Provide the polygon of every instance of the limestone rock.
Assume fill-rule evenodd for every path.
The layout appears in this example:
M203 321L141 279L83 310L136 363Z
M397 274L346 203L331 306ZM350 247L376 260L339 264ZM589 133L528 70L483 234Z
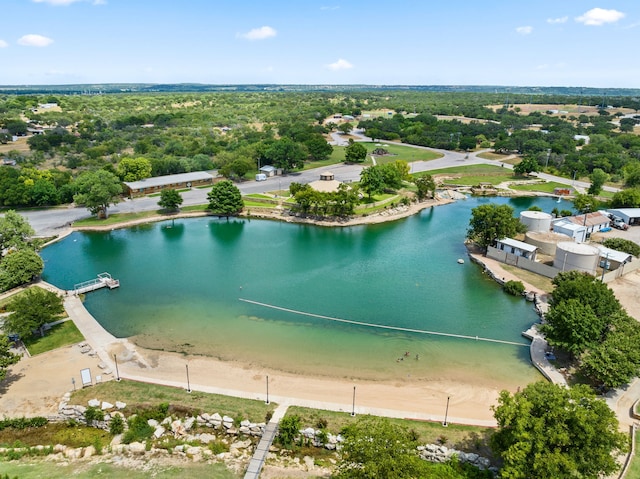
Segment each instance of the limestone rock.
M118 401L116 401L115 406L118 410L124 409L126 407L126 403Z
M104 410L108 410L113 408L114 406L114 405L106 401L103 401L101 404L101 409Z
M145 444L138 442L133 442L129 444L129 450L131 454L139 455L143 455L145 453L146 449Z
M99 400L94 398L88 401L88 405L91 407L100 407L101 403Z

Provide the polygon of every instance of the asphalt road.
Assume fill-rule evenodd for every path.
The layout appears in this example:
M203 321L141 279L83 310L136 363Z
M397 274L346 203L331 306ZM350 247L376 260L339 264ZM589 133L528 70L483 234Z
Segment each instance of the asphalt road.
M265 181L247 181L236 184L243 194L262 193L278 190L286 190L292 182L305 184L319 179L321 171L331 170L336 180L347 183L359 181L362 165L335 164L329 167L318 168L269 178ZM58 235L73 222L90 216L86 208L69 206L38 210L21 210L20 214L26 217L38 236L49 236ZM414 173L459 166L482 164L496 165L500 164L506 168L513 169L512 165L478 157L476 152L467 154L400 143L402 146L433 151L442 154L441 158L429 161L417 161L410 163L410 172ZM158 197L140 197L142 198L126 199L109 208L109 213L131 213L158 210ZM208 189L194 189L182 193L183 206L206 204ZM539 178L571 186L580 191L586 191L590 184L542 173L537 173ZM361 131L355 130L351 133L360 141L371 141ZM604 187L608 191L618 191L618 188Z

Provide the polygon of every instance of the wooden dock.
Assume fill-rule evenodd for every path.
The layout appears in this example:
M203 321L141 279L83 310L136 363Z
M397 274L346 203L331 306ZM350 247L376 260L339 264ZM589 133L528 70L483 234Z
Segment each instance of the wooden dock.
M97 278L80 283L76 284L72 292L75 295L82 294L97 290L106 287L110 289L118 288L120 285L119 280L112 278L110 274L105 272L98 274Z

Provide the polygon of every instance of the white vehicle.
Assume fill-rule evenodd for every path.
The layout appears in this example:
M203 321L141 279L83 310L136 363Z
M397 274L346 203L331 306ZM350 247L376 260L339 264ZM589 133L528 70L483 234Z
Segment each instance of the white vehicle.
M257 181L266 181L267 179L267 178L266 174L262 173L258 173L260 174L256 174L255 179Z

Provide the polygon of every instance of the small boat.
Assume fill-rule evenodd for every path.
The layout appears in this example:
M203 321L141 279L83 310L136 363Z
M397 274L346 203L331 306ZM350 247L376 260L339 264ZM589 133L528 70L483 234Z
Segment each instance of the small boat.
M460 258L457 260L457 263L462 264L464 264L464 259Z

